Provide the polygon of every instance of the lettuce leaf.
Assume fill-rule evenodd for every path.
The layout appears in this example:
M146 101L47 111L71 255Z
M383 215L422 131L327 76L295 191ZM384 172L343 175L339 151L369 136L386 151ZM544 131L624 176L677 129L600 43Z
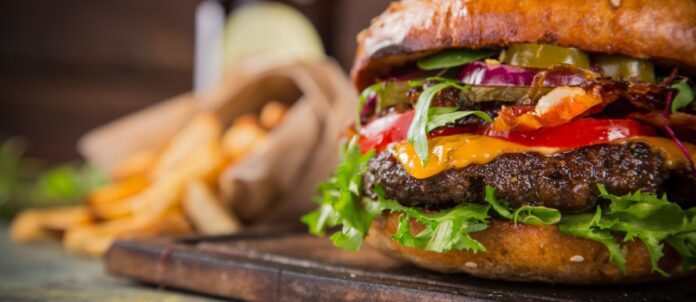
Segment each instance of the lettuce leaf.
M454 208L438 212L428 213L418 209L402 206L397 201L384 199L384 190L378 185L374 190L378 197L377 203L381 209L393 212L401 213L397 232L391 237L405 246L442 253L452 250L468 250L476 252L486 250L482 244L470 237L469 233L484 230L488 227L487 223L489 206L469 203L462 204ZM424 229L413 236L410 226L410 219L414 219L423 225Z
M359 250L373 221L385 211L400 213L398 229L392 238L405 246L436 252L444 252L452 250L467 250L475 252L486 252L486 247L471 237L471 233L486 230L491 214L519 223L538 225L557 225L562 233L600 242L608 249L612 262L625 274L626 261L619 242L621 237L625 243L639 238L648 249L654 272L667 275L657 264L663 256L664 243L671 245L683 258L685 272L696 265L696 209L684 210L664 196L660 197L654 194L640 191L622 196L611 195L602 185L598 185L601 197L609 202L606 206L598 206L594 213L561 215L558 210L527 205L513 210L506 201L497 199L493 187L487 186L485 200L487 204L464 203L454 208L435 212L428 212L415 208L402 206L398 202L385 198L384 190L378 185L374 190L377 197L376 202L362 196L362 178L367 168L368 161L374 156L374 151L362 154L354 139L345 150L342 163L334 176L320 186L320 196L316 200L320 208L302 217L312 234L324 235L327 229L341 227L330 236L335 246L354 251ZM423 225L423 229L415 234L411 227L411 218Z
M504 218L512 220L516 225L519 221L524 224L541 225L549 225L556 224L561 221L561 214L558 210L550 208L538 206L531 206L525 205L513 211L510 207L508 202L502 200L498 200L495 195L495 189L490 186L486 186L485 195L485 200L490 204L497 214Z
M625 257L621 254L621 250L617 241L612 234L622 234L624 243L639 238L649 251L653 271L664 275L668 275L665 271L659 268L658 263L663 256L664 241L670 244L684 258L685 264L684 270L690 268L694 262L696 251L696 221L693 209L684 211L678 204L669 201L664 195L660 198L656 194L638 191L634 193L621 196L611 195L603 185L598 185L601 197L610 202L605 211L598 207L595 215L590 218L589 214L568 215L564 216L559 226L561 232L601 242L608 248L613 262L625 273Z
M564 215L559 225L559 230L563 233L578 237L596 241L602 243L609 251L611 260L619 269L622 273L626 273L625 266L626 260L621 251L621 247L612 234L611 225L601 225L602 221L602 209L598 206L594 214L590 213L571 215Z
M336 246L347 250L359 250L373 220L381 214L381 210L367 206L361 202L361 195L362 177L366 170L368 161L374 156L374 150L363 155L354 138L349 144L344 152L342 162L334 176L319 187L320 196L315 200L320 206L318 210L305 215L301 219L309 228L310 233L317 235L324 235L326 229L341 225L341 230L332 234L331 239Z

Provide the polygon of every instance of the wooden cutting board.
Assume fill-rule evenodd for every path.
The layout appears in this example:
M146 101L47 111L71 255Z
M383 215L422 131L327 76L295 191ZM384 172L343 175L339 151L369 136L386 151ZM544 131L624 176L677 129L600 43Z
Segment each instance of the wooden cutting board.
M481 301L696 301L696 278L683 279L664 283L626 286L585 287L559 286L531 283L527 284L486 280L463 275L440 274L419 269L386 257L375 250L366 247L359 253L344 252L334 247L328 239L309 236L298 230L287 229L280 231L253 232L221 237L206 237L115 242L105 258L106 269L110 274L164 287L176 288L219 297L257 301Z

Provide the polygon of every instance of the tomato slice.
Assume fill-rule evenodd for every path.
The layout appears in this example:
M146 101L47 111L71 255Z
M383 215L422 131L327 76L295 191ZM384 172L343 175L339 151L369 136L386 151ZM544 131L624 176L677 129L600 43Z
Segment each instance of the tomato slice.
M491 126L483 129L469 126L459 127L448 127L437 129L430 133L430 137L444 136L465 133L474 133L503 139L520 144L533 147L545 147L572 148L604 143L637 136L655 136L656 132L653 128L636 121L627 119L604 119L585 118L573 120L559 126L526 131L494 131ZM373 121L359 130L359 137L358 144L364 153L374 148L377 152L383 151L391 143L406 140L409 127L413 118L413 110L398 114L392 114Z
M404 113L396 113L377 119L362 127L358 132L359 136L358 143L363 153L364 153L374 148L378 152L383 150L388 145L393 142L402 141L407 138L408 130L413 119L414 113L412 110Z
M487 136L498 137L513 142L528 146L543 147L550 147L571 148L610 142L626 138L638 136L656 136L655 130L650 127L633 120L623 119L601 119L585 118L583 119L577 119L559 126L527 131L496 131L489 128L482 133Z

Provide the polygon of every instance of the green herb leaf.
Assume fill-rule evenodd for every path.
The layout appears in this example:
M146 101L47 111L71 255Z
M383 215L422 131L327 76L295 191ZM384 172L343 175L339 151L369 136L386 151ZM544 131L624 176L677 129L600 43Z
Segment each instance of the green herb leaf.
M429 120L426 127L426 131L430 132L437 128L453 123L462 118L466 117L470 115L474 115L488 122L493 122L492 118L486 113L482 111L461 111L451 112L439 111L433 112L431 109Z
M439 115L453 113L451 112L455 112L459 109L456 107L433 107L435 108L430 108L428 113L429 117L431 117Z
M672 86L677 92L673 100L671 105L671 109L672 113L676 113L679 110L691 104L694 100L694 92L688 84L686 80L682 80Z
M423 70L432 70L448 68L460 66L471 62L476 61L490 57L497 53L493 51L458 49L453 49L451 50L446 50L419 60L417 62L418 67Z
M320 186L320 197L315 201L321 205L319 209L302 217L301 221L308 226L311 233L317 235L323 235L328 228L342 226L341 231L334 233L331 238L335 245L343 249L355 251L359 250L373 220L382 213L380 209L367 206L362 203L360 198L362 181L362 175L366 172L368 162L374 155L374 150L363 155L354 138L348 145L341 164L334 176Z
M429 111L432 100L436 94L445 89L452 86L450 83L441 83L425 88L419 97L414 112L414 117L407 134L408 141L413 144L417 155L423 165L427 164L429 157L429 151L427 133L428 135L427 127Z

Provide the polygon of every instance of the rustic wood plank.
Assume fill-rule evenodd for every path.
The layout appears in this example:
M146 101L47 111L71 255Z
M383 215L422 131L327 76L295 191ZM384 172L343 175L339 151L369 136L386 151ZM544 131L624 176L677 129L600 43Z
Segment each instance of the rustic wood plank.
M463 275L438 274L400 263L366 247L359 253L350 253L333 248L327 239L313 237L300 233L283 231L279 232L267 232L208 238L187 238L178 240L122 241L115 243L105 259L106 267L111 274L153 284L228 298L259 301L300 301L319 300L342 301L450 301L454 300L477 301L650 301L656 300L687 301L694 297L693 278L655 284L626 286L588 287L556 286L532 283L528 284L485 280Z

